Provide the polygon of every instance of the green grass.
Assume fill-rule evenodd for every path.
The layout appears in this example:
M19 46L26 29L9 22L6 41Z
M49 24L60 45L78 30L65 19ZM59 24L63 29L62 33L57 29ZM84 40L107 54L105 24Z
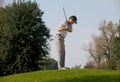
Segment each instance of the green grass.
M73 70L56 70L40 71L32 72L28 73L18 74L8 76L0 77L0 82L120 82L120 72L119 70L115 71L111 70L90 70L86 69L88 70L84 69L73 69L75 70L71 69Z

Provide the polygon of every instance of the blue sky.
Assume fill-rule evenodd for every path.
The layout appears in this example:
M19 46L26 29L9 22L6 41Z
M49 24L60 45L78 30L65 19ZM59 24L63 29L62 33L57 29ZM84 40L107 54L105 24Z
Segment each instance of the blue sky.
M78 19L78 24L73 25L73 32L69 34L65 40L66 48L66 59L65 63L66 67L72 67L76 65L80 65L84 66L89 59L89 53L83 50L85 45L87 48L89 41L90 43L91 37L94 34L99 34L99 32L98 28L100 23L104 20L108 21L112 21L114 23L118 23L118 22L120 19L120 0L36 0L40 7L44 12L43 19L44 20L47 27L51 29L51 33L53 36L52 38L54 39L54 37L57 32L57 28L61 21L65 20L65 18L63 12L63 6L64 6L67 16L68 17L72 15L76 15ZM50 41L51 49L51 57L55 59L57 59L56 50L54 40L51 42Z

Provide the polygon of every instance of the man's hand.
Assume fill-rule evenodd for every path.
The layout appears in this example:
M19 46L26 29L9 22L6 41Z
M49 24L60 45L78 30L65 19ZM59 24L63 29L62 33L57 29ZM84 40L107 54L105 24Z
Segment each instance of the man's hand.
M72 32L72 28L70 27L64 26L66 27L59 27L58 30L60 32L64 30L69 30L67 31Z
M64 28L70 32L72 32L72 28L70 27L66 27Z

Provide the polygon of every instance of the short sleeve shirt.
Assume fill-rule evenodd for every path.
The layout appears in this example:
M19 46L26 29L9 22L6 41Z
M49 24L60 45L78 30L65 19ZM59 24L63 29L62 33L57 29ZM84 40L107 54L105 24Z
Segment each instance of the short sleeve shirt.
M58 26L62 28L63 27L67 26L72 28L72 25L67 22L68 21L64 21ZM65 38L68 34L69 31L68 30L64 30L58 33L59 34Z

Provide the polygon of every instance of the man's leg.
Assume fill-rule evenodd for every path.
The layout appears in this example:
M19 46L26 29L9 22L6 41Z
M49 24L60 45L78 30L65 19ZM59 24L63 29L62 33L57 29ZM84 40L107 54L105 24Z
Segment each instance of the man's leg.
M64 40L61 36L57 35L56 36L56 49L57 47L56 51L57 49L58 61L58 69L62 69L60 68L64 67L65 59L65 49Z
M62 39L61 45L62 43L61 48L62 46L61 50L62 48L61 53L62 51L61 60L61 67L64 68L65 64L65 48L64 39Z

